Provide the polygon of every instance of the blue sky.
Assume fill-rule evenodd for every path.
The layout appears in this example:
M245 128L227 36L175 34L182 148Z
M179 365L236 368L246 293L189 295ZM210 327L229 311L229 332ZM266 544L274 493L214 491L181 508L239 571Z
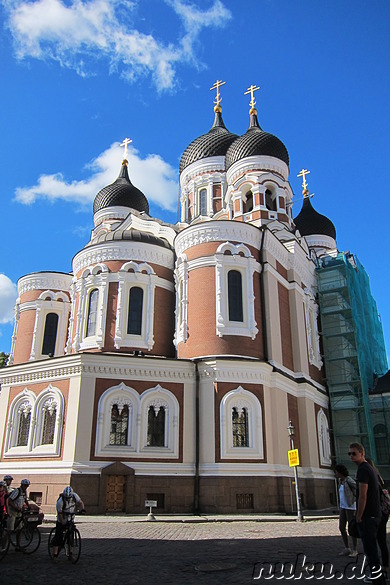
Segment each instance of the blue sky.
M243 94L252 83L261 86L256 95L259 121L263 129L281 138L290 153L290 182L296 197L294 216L301 210L301 181L296 177L302 166L311 171L308 180L313 206L336 224L338 249L355 253L366 268L382 320L388 352L390 345L388 194L387 177L390 127L389 110L390 3L386 1L334 0L258 0L250 3L231 0L35 0L0 0L0 185L2 217L0 279L0 352L11 349L12 315L18 277L39 270L70 271L72 256L87 243L92 225L92 202L98 190L118 177L122 153L119 144L126 136L132 139L129 170L132 181L147 195L153 216L176 223L179 158L188 144L209 129L213 121L213 93L208 90L218 78L227 82L221 90L224 121L229 130L241 135L248 127L249 97Z

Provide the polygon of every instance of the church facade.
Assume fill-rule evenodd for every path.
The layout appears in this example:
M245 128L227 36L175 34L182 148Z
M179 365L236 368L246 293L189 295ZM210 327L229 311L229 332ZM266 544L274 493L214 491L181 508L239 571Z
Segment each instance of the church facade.
M183 153L180 164L180 221L173 226L150 216L147 197L131 183L125 155L118 178L99 192L93 201L94 225L89 243L73 257L71 273L43 272L30 274L19 279L14 333L9 364L0 374L0 469L18 479L29 476L32 496L47 510L52 510L59 492L69 483L80 495L90 513L120 512L145 514L145 500L157 500L157 513L293 512L295 508L293 473L288 461L290 420L295 429L294 443L300 454L299 485L304 508L323 509L335 503L328 396L325 384L318 325L316 258L337 253L334 224L312 208L303 171L304 203L300 215L293 220L288 151L281 140L260 128L252 92L248 131L239 137L225 128L217 92L214 122L209 132L195 139Z

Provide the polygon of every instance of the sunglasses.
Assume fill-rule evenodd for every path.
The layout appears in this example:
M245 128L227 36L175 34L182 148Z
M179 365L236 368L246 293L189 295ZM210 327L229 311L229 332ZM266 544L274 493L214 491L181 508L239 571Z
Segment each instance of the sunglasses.
M357 455L356 451L352 451L347 453L349 454L347 455L351 456L355 456Z

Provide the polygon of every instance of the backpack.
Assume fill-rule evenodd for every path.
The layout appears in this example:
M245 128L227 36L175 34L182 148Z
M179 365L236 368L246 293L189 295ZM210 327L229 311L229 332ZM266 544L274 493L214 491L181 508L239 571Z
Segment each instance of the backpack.
M346 482L351 491L353 495L355 500L356 500L356 495L357 491L356 484L355 480L349 476L346 477Z
M389 515L390 511L390 496L387 489L385 489L380 486L379 487L380 502L382 513L382 514Z

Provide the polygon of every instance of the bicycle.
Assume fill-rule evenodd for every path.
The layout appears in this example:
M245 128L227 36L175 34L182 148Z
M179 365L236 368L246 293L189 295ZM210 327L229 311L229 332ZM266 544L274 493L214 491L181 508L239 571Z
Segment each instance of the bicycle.
M32 554L39 548L41 541L41 534L38 528L38 526L42 521L43 514L33 510L24 510L21 516L17 517L15 521L15 529L12 531L7 531L9 535L9 541L12 546L26 554Z
M2 522L0 522L0 561L4 558L8 551L10 544L10 539L9 534Z
M71 561L75 564L79 560L81 552L81 536L79 531L77 528L73 518L70 518L67 522L62 535L62 543L58 547L58 557L62 549L70 562ZM55 534L56 528L54 527L50 532L48 544L48 552L51 559L53 560L54 556L53 551L54 546L51 544Z

